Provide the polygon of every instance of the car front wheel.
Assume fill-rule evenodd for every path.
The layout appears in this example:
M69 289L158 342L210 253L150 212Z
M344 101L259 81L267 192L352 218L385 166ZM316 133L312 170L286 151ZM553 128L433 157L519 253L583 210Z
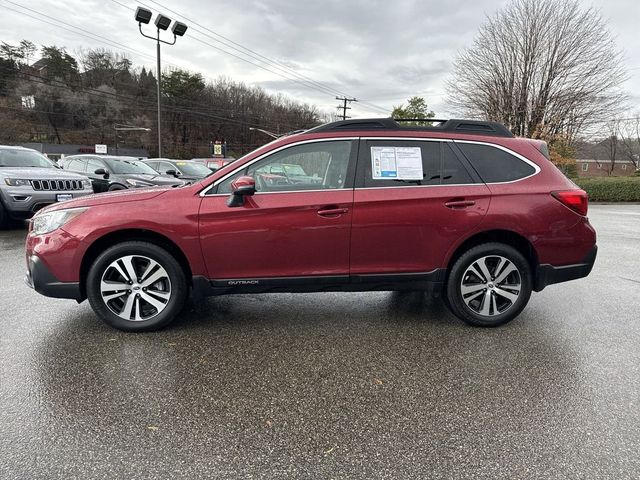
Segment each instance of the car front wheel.
M94 312L112 327L127 331L148 331L160 329L172 321L181 310L187 297L188 287L183 269L174 257L164 249L152 243L132 241L119 244L108 249L97 257L90 269L87 278L87 295Z
M468 324L476 326L493 327L505 324L517 317L527 304L532 290L532 277L529 263L519 251L508 245L497 243L486 243L472 248L460 256L451 268L447 284L447 295L448 303L453 313Z

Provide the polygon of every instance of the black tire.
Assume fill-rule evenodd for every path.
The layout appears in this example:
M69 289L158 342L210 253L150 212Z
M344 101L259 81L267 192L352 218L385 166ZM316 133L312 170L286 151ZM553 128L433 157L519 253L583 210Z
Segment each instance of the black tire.
M124 186L119 184L113 184L108 187L108 191L117 191L126 189L128 188Z
M525 257L517 250L511 246L499 243L487 243L473 247L459 257L450 270L446 287L447 305L456 316L470 325L486 327L496 327L505 324L518 316L529 301L532 289L532 279L531 268ZM493 278L500 279L500 272L496 272L501 261L500 257L509 261L518 271L512 271L500 285L493 282ZM484 282L484 273L478 269L481 276L476 275L468 270L479 261L483 263L491 277L488 282ZM466 273L464 288L474 291L464 297L462 292L463 284L463 277ZM503 263L502 271L506 271L505 266L509 267L509 263ZM518 297L513 300L514 292L519 290ZM485 305L488 305L488 313L483 315ZM510 294L510 299L501 295ZM517 290L518 279L521 284Z
M181 311L188 295L188 285L184 271L176 259L164 249L154 244L141 241L131 241L118 244L106 250L96 258L89 270L86 283L87 296L90 304L95 313L110 326L124 331L137 332L158 330L169 324ZM155 261L167 274L158 282L168 286L168 292L155 292L150 285L147 290L143 287L144 283L137 279L127 294L122 290L119 299L105 301L100 288L103 277L111 275L110 281L117 281L119 285L124 285L128 277L117 274L117 270L111 264L129 255L135 256L134 264L135 272L140 277L145 268L144 259ZM161 293L168 296L168 300L160 299L163 304L162 311L140 298L149 298L149 291L154 295ZM128 309L130 313L129 319L119 316L116 311L118 307L117 302L123 302L121 314L125 315L127 300L134 295L139 298L131 300L133 306ZM146 318L136 320L131 317L143 312L147 308ZM152 300L159 301L158 297L152 296ZM151 279L152 273L146 276ZM114 274L120 277L114 278ZM126 268L122 271L127 272Z

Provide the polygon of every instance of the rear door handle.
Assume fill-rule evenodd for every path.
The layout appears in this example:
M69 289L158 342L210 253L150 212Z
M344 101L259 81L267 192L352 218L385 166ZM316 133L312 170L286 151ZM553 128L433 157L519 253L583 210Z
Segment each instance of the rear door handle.
M317 211L318 215L326 217L335 217L344 214L348 212L348 208L324 208Z
M475 201L471 200L452 200L444 203L444 204L447 208L454 209L459 209L468 207L473 206L475 205Z

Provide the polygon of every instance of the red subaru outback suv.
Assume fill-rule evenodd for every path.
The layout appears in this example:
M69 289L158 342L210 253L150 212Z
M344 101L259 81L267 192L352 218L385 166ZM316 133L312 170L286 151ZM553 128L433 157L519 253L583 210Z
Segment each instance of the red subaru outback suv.
M116 329L135 331L163 328L179 314L187 297L249 292L291 292L423 290L436 296L442 294L453 313L471 325L496 326L509 321L523 311L532 291L540 291L548 285L588 276L596 257L596 235L587 218L587 196L548 161L545 143L514 136L499 123L462 120L434 121L434 127L404 127L390 118L333 122L277 140L224 167L199 183L176 188L157 188L97 195L50 206L33 217L26 243L27 283L43 295L82 301L87 298L97 315Z

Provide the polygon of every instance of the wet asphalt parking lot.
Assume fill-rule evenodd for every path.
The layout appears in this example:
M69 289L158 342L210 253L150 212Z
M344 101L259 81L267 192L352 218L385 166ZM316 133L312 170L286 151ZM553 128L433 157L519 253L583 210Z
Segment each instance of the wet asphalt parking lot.
M416 293L359 293L277 294L220 297L189 304L180 320L162 332L130 335L104 326L85 303L43 298L23 285L25 227L0 232L0 479L283 478L345 479L349 478L640 479L640 205L603 205L590 207L590 219L598 231L599 257L589 278L550 287L535 295L519 319L499 329L469 328L452 316L440 302Z

